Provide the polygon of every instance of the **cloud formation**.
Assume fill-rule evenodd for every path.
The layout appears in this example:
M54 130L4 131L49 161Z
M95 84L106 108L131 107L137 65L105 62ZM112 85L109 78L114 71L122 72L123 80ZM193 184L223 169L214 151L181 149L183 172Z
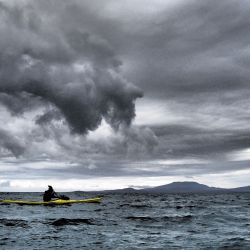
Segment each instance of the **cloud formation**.
M2 118L0 122L0 132L1 162L8 165L13 159L8 159L11 155L17 157L13 164L19 167L20 171L13 167L12 174L26 175L31 172L41 176L57 176L59 168L62 176L117 176L186 176L241 171L249 169L249 116L250 76L248 68L250 60L249 40L250 6L249 1L225 0L155 1L147 2L140 0L123 1L109 0L103 1L77 0L68 1L64 0L12 1L0 1L0 114ZM137 104L137 117L135 110Z
M144 19L138 24L140 28L134 29L124 29L129 39L135 38L131 50L126 49L128 62L134 66L130 68L128 65L128 71L132 78L136 80L145 90L146 95L156 98L166 98L191 103L188 98L193 97L194 101L201 102L202 100L209 104L209 99L212 95L215 102L219 95L224 94L223 99L226 99L226 94L231 93L230 100L237 97L242 90L248 88L249 70L248 72L249 56L248 44L249 36L248 28L250 21L248 13L250 7L248 1L243 1L239 2L234 0L224 1L216 1L212 0L200 1L195 1L185 1L170 9L162 9L154 15ZM133 23L136 19L136 17L130 21Z
M10 134L6 131L1 129L0 132L0 146L2 150L0 152L0 156L8 156L10 152L11 153L16 157L17 157L24 153L25 149L25 145L21 145L23 144L16 138Z
M19 113L27 108L31 109L35 106L30 104L35 100L42 105L51 105L55 113L61 114L69 126L72 132L83 134L98 127L103 119L117 130L121 124L130 125L135 115L135 108L134 103L137 98L142 96L142 91L130 83L119 73L120 62L106 40L95 34L91 34L83 27L61 27L61 22L63 18L63 12L57 13L56 8L52 17L45 7L56 7L51 1L43 4L41 0L36 4L29 1L23 5L10 6L6 3L1 3L1 19L0 34L2 38L0 44L0 101L9 108L12 113ZM60 8L66 10L72 6L62 1ZM53 119L52 110L42 118Z

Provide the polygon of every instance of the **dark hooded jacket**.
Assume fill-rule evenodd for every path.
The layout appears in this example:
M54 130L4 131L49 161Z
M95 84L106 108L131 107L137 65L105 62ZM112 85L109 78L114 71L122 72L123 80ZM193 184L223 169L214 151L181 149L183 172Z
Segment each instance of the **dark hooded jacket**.
M47 186L49 187L48 190L45 191L43 195L43 200L46 202L51 201L52 198L59 198L58 196L52 187L53 186Z

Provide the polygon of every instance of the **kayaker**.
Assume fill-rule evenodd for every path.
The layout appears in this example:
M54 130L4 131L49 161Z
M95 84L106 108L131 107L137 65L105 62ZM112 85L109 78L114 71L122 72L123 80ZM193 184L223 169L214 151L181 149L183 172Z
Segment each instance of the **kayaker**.
M57 194L52 187L53 186L48 185L48 190L45 191L43 195L43 200L46 202L51 201L52 198L60 198Z

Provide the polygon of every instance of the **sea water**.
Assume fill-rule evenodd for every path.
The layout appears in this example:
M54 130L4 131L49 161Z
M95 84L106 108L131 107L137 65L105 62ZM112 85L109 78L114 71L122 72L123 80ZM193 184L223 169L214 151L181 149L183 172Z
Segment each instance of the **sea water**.
M250 193L206 194L160 194L156 195L142 194L110 194L103 195L103 201L99 204L79 204L55 206L1 205L0 210L0 249L119 249L250 249ZM0 199L6 198L28 200L42 200L42 193L0 193ZM97 195L78 192L65 194L74 199L90 198Z

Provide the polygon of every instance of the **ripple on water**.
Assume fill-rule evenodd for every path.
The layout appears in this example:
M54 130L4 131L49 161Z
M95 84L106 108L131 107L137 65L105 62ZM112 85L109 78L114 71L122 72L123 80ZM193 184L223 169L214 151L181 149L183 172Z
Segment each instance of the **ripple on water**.
M66 249L79 249L83 248L90 249L152 249L156 247L162 249L250 249L249 237L250 233L249 215L250 194L236 194L205 195L201 194L195 195L190 194L176 195L172 194L166 195L154 195L132 194L113 195L104 195L102 204L75 204L69 207L19 206L12 205L0 206L0 213L2 217L0 221L0 248L16 250L21 249L55 249L59 248ZM6 198L15 197L16 199L37 200L41 198L37 193L17 193L13 194L4 194ZM68 195L76 199L83 198L83 193L73 193Z
M1 224L8 227L20 227L25 228L29 227L28 222L24 220L18 219L9 219L4 218L0 219L0 224Z
M51 225L56 226L74 225L78 225L82 224L93 225L95 224L93 219L82 219L78 218L76 219L60 218L61 219L57 219L51 223Z

